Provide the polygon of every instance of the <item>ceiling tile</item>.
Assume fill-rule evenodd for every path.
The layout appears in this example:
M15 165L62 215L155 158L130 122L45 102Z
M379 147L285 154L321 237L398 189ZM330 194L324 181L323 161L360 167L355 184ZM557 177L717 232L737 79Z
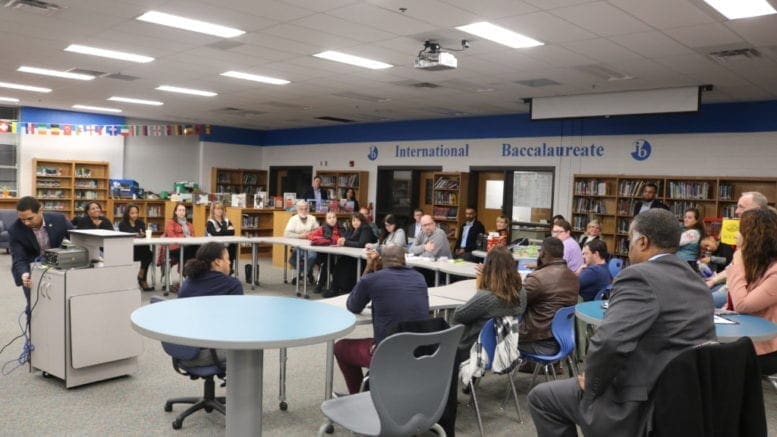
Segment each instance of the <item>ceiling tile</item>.
M539 12L530 14L509 17L498 20L497 24L501 25L509 29L546 43L570 41L595 38L597 35L581 28L566 20L562 19L547 12Z
M678 54L691 53L692 51L688 48L657 31L649 31L651 32L635 33L626 35L614 36L610 38L612 41L621 45L632 51L649 58L664 56L669 56Z
M727 21L725 25L752 44L757 46L764 45L775 45L777 42L777 13L771 15L745 19Z
M603 36L609 36L649 31L651 29L648 25L617 8L605 2L590 3L552 10L551 13L596 34Z
M389 11L369 4L362 3L360 4L352 5L330 11L327 13L357 23L361 23L397 35L410 35L434 29L436 27L428 23L405 16L398 12Z
M607 62L615 60L625 60L637 58L641 58L640 55L630 50L607 39L601 38L595 39L562 43L561 45L577 53L602 62Z
M665 31L668 36L689 47L707 47L723 45L743 43L744 40L721 23L706 24L669 29Z
M538 10L537 7L531 5L524 1L514 0L470 1L472 0L444 0L444 2L457 7L463 10L472 12L482 19L496 19L508 16L530 13Z
M450 28L478 21L477 15L470 11L464 10L439 0L428 0L412 2L408 2L405 0L368 0L371 4L393 12L399 11L404 16L427 22L440 27L446 27ZM404 13L399 9L405 8Z
M381 31L371 26L367 26L326 14L316 14L294 21L292 24L306 27L320 31L335 34L357 40L361 42L370 42L394 38L396 35L386 32Z
M652 0L648 1L640 0L609 0L610 3L630 14L636 18L658 29L666 29L683 26L712 23L716 21L715 17L695 5L692 1L686 0Z

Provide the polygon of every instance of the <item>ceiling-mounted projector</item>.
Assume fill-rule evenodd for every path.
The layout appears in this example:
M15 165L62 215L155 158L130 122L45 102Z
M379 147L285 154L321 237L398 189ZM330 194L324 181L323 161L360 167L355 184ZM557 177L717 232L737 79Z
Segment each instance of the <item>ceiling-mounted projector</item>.
M416 69L431 71L448 70L457 68L458 63L456 58L453 54L443 51L439 43L431 41L425 41L423 49L418 54L414 65Z

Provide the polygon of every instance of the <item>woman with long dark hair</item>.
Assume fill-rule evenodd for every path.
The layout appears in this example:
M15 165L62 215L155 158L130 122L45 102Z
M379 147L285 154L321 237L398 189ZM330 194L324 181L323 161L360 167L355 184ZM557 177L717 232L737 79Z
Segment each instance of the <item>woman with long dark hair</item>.
M125 206L122 220L119 224L118 230L122 232L132 233L139 237L145 236L145 232L146 226L142 219L139 218L139 207L131 203ZM138 245L133 247L133 261L140 261L140 268L138 272L138 283L140 288L144 291L152 291L155 289L147 284L147 277L148 269L153 259L153 253L148 246Z
M100 204L95 201L89 201L83 206L84 215L74 218L72 222L76 229L95 229L114 230L112 223L103 215L103 211Z
M349 256L340 256L337 261L333 269L332 289L322 293L322 297L331 297L350 292L356 282L357 276L356 270L357 264L356 259ZM351 228L344 237L339 238L337 245L341 246L359 248L365 248L368 243L374 243L376 240L375 236L370 227L366 217L362 214L357 212L351 215Z
M179 298L184 297L220 295L243 295L242 285L238 279L229 275L230 267L230 260L228 251L224 244L217 242L209 242L199 247L194 258L187 261L183 269L183 275L185 279L179 290Z
M728 309L761 317L777 323L777 213L765 208L759 208L746 211L742 214L740 223L741 243L727 272L727 284L729 296L734 306ZM757 353L762 375L777 374L777 338L769 340L753 342Z

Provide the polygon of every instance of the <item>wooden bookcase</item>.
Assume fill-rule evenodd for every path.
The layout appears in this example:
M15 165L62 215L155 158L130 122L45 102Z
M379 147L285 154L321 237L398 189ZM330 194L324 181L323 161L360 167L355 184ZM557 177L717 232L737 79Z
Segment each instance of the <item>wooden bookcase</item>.
M187 209L187 218L192 223L194 230L194 236L199 237L206 235L206 225L208 217L208 211L206 205L183 202ZM164 201L164 219L159 230L164 233L164 226L167 221L173 218L175 205L179 202L168 201Z
M353 188L355 192L355 196L359 203L360 207L368 207L368 201L369 171L318 171L316 175L322 178L321 189L326 189L329 195L329 199L343 199L347 188Z
M623 257L628 256L628 240L627 235L635 204L641 200L641 192L646 184L652 182L658 186L656 198L667 204L680 221L685 210L689 208L699 208L702 218L721 217L733 217L738 198L745 191L761 191L772 203L777 197L777 178L720 177L722 178L645 175L575 175L573 185L572 214L570 222L576 239L585 229L588 221L595 218L599 220L602 226L601 237L607 244L609 250L616 255Z
M253 195L260 191L268 191L268 174L266 170L250 169L233 169L217 168L213 167L211 177L211 192L216 193L230 193L234 194L247 193L247 206L253 206Z
M227 217L234 226L236 236L251 237L268 237L273 235L273 219L274 209L264 209L244 208L226 207L226 213ZM261 257L268 257L272 255L272 247L268 245L258 245L258 255ZM241 245L240 254L243 257L251 257L251 245Z
M111 198L106 209L106 214L114 223L118 223L122 220L125 209L128 204L134 204L138 206L139 210L139 218L145 222L146 226L152 230L154 236L160 236L164 230L166 201L162 200L140 199L119 199Z
M61 212L70 218L81 213L84 203L93 200L99 202L103 208L107 208L109 174L109 164L105 162L33 159L33 178L32 185L35 195L41 202L44 210Z
M467 197L469 182L469 173L439 172L434 172L433 177L431 199L429 199L425 193L424 197L426 201L431 200L432 209L431 214L438 225L445 230L450 241L455 242L460 225L464 222L464 212L468 205Z

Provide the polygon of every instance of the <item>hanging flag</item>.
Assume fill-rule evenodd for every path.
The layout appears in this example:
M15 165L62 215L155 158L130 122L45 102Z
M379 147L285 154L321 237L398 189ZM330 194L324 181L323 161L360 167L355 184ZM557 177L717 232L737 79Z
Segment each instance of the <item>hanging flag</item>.
M188 125L183 127L183 135L188 135L186 136L193 135L194 131L193 127Z
M204 131L205 135L210 135L211 133L211 126L209 125L205 125L204 127Z
M62 131L63 135L65 135L70 136L72 133L72 125L63 125L62 127Z
M126 125L121 125L119 131L120 135L125 136L125 137L130 135L129 127Z
M25 133L29 135L33 135L35 132L35 125L32 123L26 123L26 131Z
M75 135L80 135L84 134L84 126L82 125L76 125L75 131Z
M9 133L11 129L11 128L10 124L6 122L0 121L0 133Z
M13 133L17 133L18 129L18 123L16 122L11 122L10 125L11 129L10 132Z
M150 127L150 135L153 136L161 136L162 134L162 130L163 126L157 125L153 125L151 126Z
M36 128L35 130L36 134L41 135L46 135L48 132L48 124L41 123L37 123L35 127Z
M50 134L53 135L60 135L60 126L57 124L51 124L49 130L50 128Z

